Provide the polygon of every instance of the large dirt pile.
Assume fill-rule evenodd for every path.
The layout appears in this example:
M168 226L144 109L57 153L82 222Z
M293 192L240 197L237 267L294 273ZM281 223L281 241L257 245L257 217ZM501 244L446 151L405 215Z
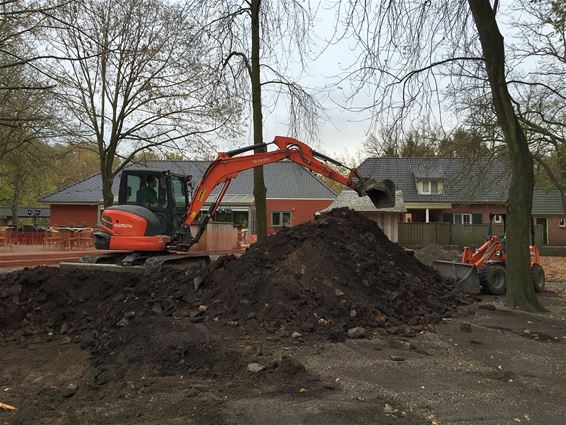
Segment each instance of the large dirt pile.
M451 287L441 282L436 273L387 238L375 222L356 212L343 208L322 215L314 221L283 230L252 247L239 258L224 258L212 265L204 290L203 302L209 306L209 313L227 323L240 326L259 325L269 331L339 334L355 327L384 327L393 332L399 331L408 332L415 331L449 313L466 299Z
M387 239L375 223L349 209L340 209L324 214L315 221L284 230L252 247L240 258L225 257L212 264L200 289L194 290L194 271L173 271L152 276L118 273L66 272L50 268L29 269L0 277L0 338L23 340L46 334L64 334L94 352L117 352L124 343L131 347L131 358L137 360L138 350L150 355L161 350L175 362L183 362L194 353L193 347L201 347L198 352L208 349L208 331L213 327L229 325L237 329L239 333L261 329L284 336L296 332L343 338L347 330L356 327L382 327L391 331L413 332L449 313L466 299L451 287L441 283L436 273ZM158 321L160 317L183 320L173 325L168 321Z

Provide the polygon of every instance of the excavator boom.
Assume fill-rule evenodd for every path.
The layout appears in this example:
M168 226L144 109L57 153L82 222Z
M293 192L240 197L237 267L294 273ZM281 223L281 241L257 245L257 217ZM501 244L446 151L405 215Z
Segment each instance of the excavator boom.
M377 208L386 208L395 206L395 187L392 181L388 180L379 181L369 178L360 176L355 169L350 169L349 175L345 176L328 166L322 160L330 162L337 166L348 168L337 161L315 151L305 144L295 139L277 135L272 143L260 145L254 145L223 153L219 153L217 158L206 171L199 185L195 191L195 195L191 203L184 224L183 228L185 232L194 221L213 190L217 185L224 183L216 200L205 215L201 222L198 233L193 237L184 235L183 240L177 244L177 248L187 248L196 243L204 231L208 222L215 212L228 188L230 183L241 171L284 160L290 160L310 170L342 184L356 191L359 196L368 196ZM274 151L256 153L251 155L237 156L245 152L265 148L273 143L278 149Z

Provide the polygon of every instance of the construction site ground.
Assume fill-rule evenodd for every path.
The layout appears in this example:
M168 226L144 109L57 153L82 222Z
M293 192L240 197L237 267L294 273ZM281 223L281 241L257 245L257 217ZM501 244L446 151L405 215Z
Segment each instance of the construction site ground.
M145 376L143 371L120 382L97 386L89 383L85 373L88 369L88 353L61 337L24 347L11 343L2 345L0 376L0 401L19 407L17 412L0 412L0 424L212 424L272 425L405 424L480 424L500 425L522 423L548 425L566 423L566 355L566 301L546 292L540 299L552 312L547 315L534 315L506 310L498 299L487 295L481 303L469 307L475 314L445 321L436 327L436 332L426 332L405 340L409 345L393 343L404 339L378 337L367 340L351 340L340 343L312 343L290 338L269 340L261 336L223 341L236 352L250 350L261 352L256 361L264 365L267 360L289 356L303 364L308 374L268 377L248 372L244 364L238 378L226 380L219 376L206 379L187 376ZM471 322L473 332L461 332L463 322ZM70 386L78 386L74 395L68 396L65 390ZM494 311L481 308L485 304L497 306Z
M544 258L550 281L540 299L550 312L536 315L507 309L502 298L483 294L470 302L444 288L446 297L434 292L442 288L430 270L386 240L373 225L348 213L336 213L309 225L288 229L237 258L221 259L214 264L203 287L193 290L193 275L172 274L140 280L109 275L58 274L51 269L23 271L18 278L0 277L0 309L5 304L14 315L22 314L13 300L27 304L24 322L0 312L0 402L18 410L0 409L0 424L85 424L329 425L471 425L500 425L515 424L562 425L566 424L566 308L566 258ZM332 257L331 245L341 252L352 246L351 256ZM365 327L365 336L349 328L348 339L343 331L358 323ZM306 323L315 311L323 324ZM257 265L247 280L242 277L251 264ZM408 304L421 311L418 316L403 308ZM367 274L366 266L373 264L378 275ZM356 232L349 232L342 224L347 221ZM280 262L263 263L270 258L281 258ZM368 276L361 284L355 284L359 276ZM339 280L328 279L329 274L341 275ZM387 315L374 317L376 308ZM411 305L413 295L423 300ZM383 294L371 299L375 290ZM389 254L389 260L375 260Z
M539 295L549 314L538 315L506 310L500 298L485 295L480 302L467 307L461 316L443 321L431 332L424 332L413 338L383 337L334 343L306 341L299 338L267 338L263 335L248 335L243 339L227 338L222 342L236 353L255 353L259 365L286 356L303 364L307 372L298 374L292 368L278 376L266 376L249 372L244 363L236 378L177 376L158 376L142 371L119 382L98 386L88 381L89 355L63 336L25 346L14 343L3 343L0 358L0 401L18 407L16 412L0 411L0 424L271 424L277 425L400 424L530 424L561 425L566 423L566 355L566 299L560 299L553 290L566 290L566 280L549 282L549 292ZM566 258L548 259L564 273L566 269ZM461 331L464 323L471 323L471 332ZM225 367L232 367L230 359L226 359Z

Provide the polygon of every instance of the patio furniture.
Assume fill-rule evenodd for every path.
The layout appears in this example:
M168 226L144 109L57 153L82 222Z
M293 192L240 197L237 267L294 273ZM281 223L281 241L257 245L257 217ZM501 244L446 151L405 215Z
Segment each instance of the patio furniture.
M71 249L71 239L72 233L68 231L62 231L55 229L50 229L46 234L44 241L44 247L51 248L67 249Z
M10 249L11 252L12 248L13 244L11 231L4 230L0 230L0 247L5 247Z
M71 243L72 247L76 247L78 248L85 249L93 247L92 237L94 232L92 228L86 228L73 233L73 238L72 236Z

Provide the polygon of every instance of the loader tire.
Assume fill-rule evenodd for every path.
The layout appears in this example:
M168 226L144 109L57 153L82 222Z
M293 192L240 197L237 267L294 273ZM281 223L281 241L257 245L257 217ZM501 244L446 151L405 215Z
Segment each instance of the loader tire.
M506 289L506 271L504 266L498 265L483 266L479 271L480 283L488 292L494 295L501 295L505 293Z
M534 264L531 268L531 273L535 290L537 292L543 292L545 289L545 274L543 268L538 264Z

